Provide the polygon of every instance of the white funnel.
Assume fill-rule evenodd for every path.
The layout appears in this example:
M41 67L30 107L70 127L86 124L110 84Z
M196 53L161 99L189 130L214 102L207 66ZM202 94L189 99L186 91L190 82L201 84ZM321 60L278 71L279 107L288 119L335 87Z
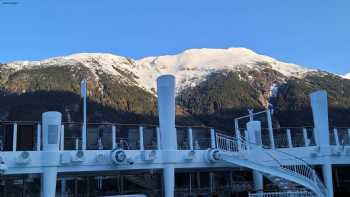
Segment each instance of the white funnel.
M160 128L161 144L161 148L167 150L177 150L177 139L175 125L175 77L172 75L163 75L157 78L157 84L158 104L159 120Z
M311 104L313 115L314 124L314 128L317 134L317 136L319 140L320 147L329 146L330 143L329 138L329 130L328 113L328 109L327 92L323 90L319 91L317 91L310 94Z

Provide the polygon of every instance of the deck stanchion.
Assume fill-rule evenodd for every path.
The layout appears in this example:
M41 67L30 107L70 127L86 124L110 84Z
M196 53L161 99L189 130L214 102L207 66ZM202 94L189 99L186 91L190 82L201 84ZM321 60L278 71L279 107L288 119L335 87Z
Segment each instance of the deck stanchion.
M190 150L194 150L193 143L193 133L192 128L188 128L188 138L189 148Z
M64 131L64 126L62 123L61 127L61 131L60 142L60 150L63 151L64 149L64 136L65 138Z
M216 148L215 137L215 131L212 127L210 130L211 138L211 148Z
M144 134L143 130L144 132L143 126L139 126L139 135L140 149L141 151L144 150Z
M293 148L292 140L291 135L291 130L290 129L286 129L287 138L288 142L288 146L289 148Z
M37 144L36 150L39 151L41 150L41 124L38 123L37 126L37 134L36 132L37 136L37 143L36 146Z
M307 134L307 129L305 128L302 129L303 134L303 138L305 147L309 146L309 142Z
M271 114L271 112L268 108L266 111L267 120L268 124L269 136L271 147L273 149L275 149L275 144L274 139L273 128Z
M14 153L17 149L17 123L14 123L13 128L13 144L12 144L13 146L12 149Z
M115 149L117 147L116 144L116 126L114 125L112 125L112 149Z
M160 150L161 148L161 143L160 130L158 126L156 129L157 143L157 149Z
M333 131L335 142L335 143L338 147L340 144L338 132L338 129L336 128L334 128Z

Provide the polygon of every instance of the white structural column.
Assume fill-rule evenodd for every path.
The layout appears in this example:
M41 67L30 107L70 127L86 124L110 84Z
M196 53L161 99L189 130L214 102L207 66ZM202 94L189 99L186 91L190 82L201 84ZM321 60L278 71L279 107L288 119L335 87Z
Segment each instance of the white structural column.
M261 148L262 144L261 133L261 125L260 121L251 121L247 123L247 128L249 141L248 142L255 145L250 147L251 149L260 148ZM263 190L263 175L257 171L253 171L253 175L254 187L257 192L262 192Z
M139 138L140 146L140 150L144 150L144 130L142 126L140 126L139 129Z
M274 140L273 129L272 120L271 113L270 109L267 109L266 114L268 123L269 137L272 150L273 149L275 149L275 144Z
M234 121L235 131L235 135L237 139L239 139L241 137L239 127L238 119L235 119ZM242 150L241 149L240 141L238 140L237 143L238 151Z
M194 150L193 141L193 133L192 128L188 128L188 138L189 148L190 150Z
M161 148L164 152L163 157L164 167L163 171L164 175L164 189L165 197L174 197L174 182L175 184L174 167L171 161L171 156L167 152L175 151L177 148L177 139L175 125L175 77L172 75L163 75L158 78L157 81L158 106L159 114L159 119L161 136Z
M323 175L325 184L328 190L328 194L327 197L333 197L333 184L332 171L332 167L329 156L330 150L329 129L328 114L328 110L327 91L317 91L310 94L312 110L313 113L314 125L317 135L319 143L321 154L325 155L324 159L324 163L322 166Z
M43 140L43 150L44 152L42 160L49 165L44 166L43 168L42 191L43 197L55 197L56 191L57 167L54 163L58 160L59 154L59 147L61 123L62 115L58 112L46 112L42 114Z

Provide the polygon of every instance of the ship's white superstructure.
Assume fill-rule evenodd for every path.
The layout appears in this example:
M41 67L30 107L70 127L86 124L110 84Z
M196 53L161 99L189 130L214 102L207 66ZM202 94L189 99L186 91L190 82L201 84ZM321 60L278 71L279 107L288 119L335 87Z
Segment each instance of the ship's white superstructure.
M196 171L206 169L243 169L252 171L254 187L249 194L253 197L272 196L310 196L333 197L332 165L343 165L350 164L350 130L343 128L329 129L327 95L323 90L310 94L315 128L273 128L269 110L257 113L250 112L248 116L249 120L244 129L239 128L237 118L235 130L225 132L210 128L202 128L205 132L193 132L199 128L189 127L175 127L175 77L170 75L158 77L157 84L158 90L159 126L153 125L91 124L87 125L87 136L81 137L85 132L80 123L63 123L59 112L48 112L43 114L42 121L37 123L19 122L8 122L7 133L12 133L12 137L6 137L1 140L3 149L0 154L0 170L3 176L22 175L30 176L37 175L41 181L41 187L40 195L44 197L67 196L69 177L80 176L91 173L102 188L106 173L110 176L124 172L159 171L163 176L163 182L159 191L154 189L155 195L162 195L169 197L175 196L176 180L175 172L184 170ZM36 128L32 147L24 147L19 136L23 136L23 128L30 125ZM150 188L154 188L154 179L151 172L150 177L140 180L132 176L128 177L133 182L146 185ZM254 114L262 114L267 116L269 125L267 130L262 129L260 121L254 119ZM269 181L276 189L271 192L264 190L265 180ZM122 131L128 126L126 138ZM60 191L56 191L56 183L59 183ZM320 167L321 171L317 171L314 167ZM244 189L244 184L239 186ZM89 196L88 192L83 195Z

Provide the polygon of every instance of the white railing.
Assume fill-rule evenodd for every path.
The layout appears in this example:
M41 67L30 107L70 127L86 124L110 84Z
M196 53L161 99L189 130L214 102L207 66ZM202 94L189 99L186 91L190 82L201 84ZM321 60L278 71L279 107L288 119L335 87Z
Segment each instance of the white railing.
M237 152L244 151L248 149L247 145L243 139L230 136L219 133L216 133L216 144L217 148L223 151L233 152Z
M255 193L249 193L249 197L316 197L316 195L311 192L303 191L297 192L277 192Z
M278 166L277 168L285 173L291 175L304 179L311 183L325 196L326 196L327 192L326 188L317 175L316 171L312 168L303 160L295 156L281 151L273 150L277 153L286 155L292 159L296 161L296 164L290 165L283 165L273 154L273 152L268 152L271 150L265 150L264 147L261 149L267 155L277 162ZM216 134L217 148L220 150L230 152L240 152L246 150L251 146L257 146L256 144L252 144L240 138L236 138L222 134L218 133ZM272 168L276 168L275 166L269 166Z

